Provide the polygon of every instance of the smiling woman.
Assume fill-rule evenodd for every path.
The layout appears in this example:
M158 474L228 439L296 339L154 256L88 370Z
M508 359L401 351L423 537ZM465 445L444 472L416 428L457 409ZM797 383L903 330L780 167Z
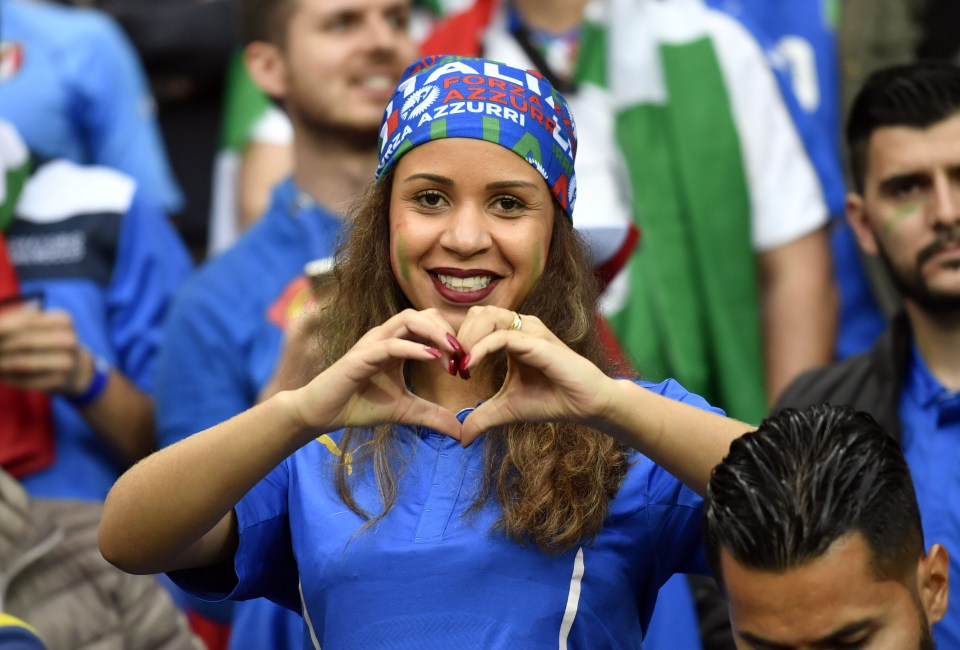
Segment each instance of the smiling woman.
M638 648L659 588L672 573L705 570L699 536L702 491L712 468L747 425L726 418L671 380L658 385L612 377L594 326L596 286L571 220L576 196L574 122L562 97L539 75L477 58L431 57L410 67L384 113L377 179L353 210L352 227L334 259L335 294L317 320L325 365L303 388L279 393L241 415L161 451L123 475L108 500L101 528L101 550L110 561L133 572L171 571L175 580L201 597L268 597L304 615L306 647L547 647Z

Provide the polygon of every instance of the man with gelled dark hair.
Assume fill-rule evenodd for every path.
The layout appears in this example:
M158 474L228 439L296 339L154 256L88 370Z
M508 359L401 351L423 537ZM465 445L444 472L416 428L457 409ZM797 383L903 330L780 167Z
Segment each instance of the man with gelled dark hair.
M704 536L709 562L728 600L735 641L740 648L804 648L843 647L933 650L932 624L943 617L948 605L948 551L938 543L925 550L918 507L908 466L899 446L870 415L845 407L818 405L802 410L786 409L732 443L729 454L713 472L707 491L704 514Z

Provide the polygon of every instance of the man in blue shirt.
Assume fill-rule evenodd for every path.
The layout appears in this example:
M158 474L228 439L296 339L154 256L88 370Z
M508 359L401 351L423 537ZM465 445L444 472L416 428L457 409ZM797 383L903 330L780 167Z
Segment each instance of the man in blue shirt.
M155 115L155 107L138 55L119 26L110 17L97 10L74 8L21 0L0 0L0 117L13 124L32 151L45 158L64 158L80 164L101 165L117 169L135 178L142 195L171 214L179 212L183 200L168 161Z
M870 352L799 377L784 393L777 406L796 406L824 401L852 405L873 414L890 433L900 439L914 476L925 536L955 547L960 543L960 508L955 507L960 481L953 462L960 450L960 283L960 68L948 63L922 62L879 70L869 78L855 100L846 131L856 189L847 198L847 217L864 253L880 257L903 301L904 309ZM960 605L953 603L933 632L940 647L960 647ZM954 571L959 571L956 556L950 561Z
M246 66L254 82L285 109L293 126L293 174L276 188L266 214L234 246L207 263L177 298L167 328L158 366L158 436L163 447L242 412L255 403L280 357L283 332L273 304L284 301L285 287L302 276L306 262L332 255L342 223L340 214L373 177L378 162L377 137L383 110L405 68L418 54L408 31L410 0L345 0L333 6L323 0L279 0L244 3L242 10ZM285 633L282 622L267 624L268 618L290 619L289 611L279 618L266 600L240 605L233 629L234 648L276 647ZM299 640L300 620L293 627Z
M33 496L102 500L121 472L155 448L152 391L154 362L169 298L191 270L190 258L176 232L160 210L142 198L133 179L107 167L80 166L62 159L39 166L23 184L6 182L0 193L0 204L12 205L12 219L3 231L23 296L31 298L0 310L0 382L20 389L50 393L54 436L53 463L19 478ZM0 170L11 161L27 159L26 148L11 125L0 120Z

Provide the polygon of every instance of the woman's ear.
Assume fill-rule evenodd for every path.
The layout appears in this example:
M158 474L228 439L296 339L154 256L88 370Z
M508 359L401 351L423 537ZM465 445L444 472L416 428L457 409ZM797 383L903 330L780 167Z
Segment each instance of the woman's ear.
M945 547L940 544L934 544L924 558L919 562L917 570L917 586L921 602L927 616L928 621L932 624L942 619L947 610L949 591L949 556Z
M253 41L245 47L243 55L246 68L252 80L266 94L277 99L282 99L286 96L287 88L287 77L286 62L281 49L276 45L263 41Z

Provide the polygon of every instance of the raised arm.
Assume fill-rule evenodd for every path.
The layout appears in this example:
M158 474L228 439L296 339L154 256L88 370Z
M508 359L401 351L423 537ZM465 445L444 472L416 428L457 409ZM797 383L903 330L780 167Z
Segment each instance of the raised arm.
M472 312L458 334L459 341L470 353L467 369L473 368L494 351L505 350L508 356L508 372L502 387L496 395L476 409L465 421L461 433L462 444L469 444L483 431L509 422L532 421L574 421L593 427L638 450L699 493L704 492L712 470L724 457L732 440L752 428L747 424L662 396L631 381L611 378L589 361L572 351L534 316L522 315L520 330L510 329L514 314L508 310L487 306Z
M435 311L421 312L405 311L367 333L349 352L301 389L281 392L242 414L153 454L127 471L117 482L107 498L99 532L101 552L113 564L131 573L150 573L217 564L229 558L237 547L233 508L243 495L288 456L320 434L349 426L366 426L392 422L423 425L459 438L460 424L453 414L408 392L401 369L405 360L441 362L455 352L447 340L450 327Z

